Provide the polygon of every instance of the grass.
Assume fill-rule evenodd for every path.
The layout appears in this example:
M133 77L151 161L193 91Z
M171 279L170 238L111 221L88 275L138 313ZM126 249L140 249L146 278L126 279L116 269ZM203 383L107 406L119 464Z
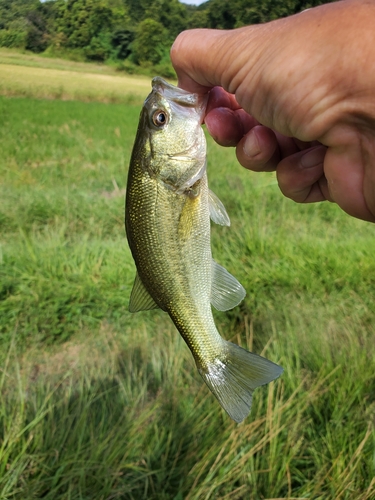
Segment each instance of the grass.
M140 76L122 75L109 66L68 61L27 54L1 48L0 53L0 95L7 96L22 96L32 98L71 100L77 100L86 102L97 101L109 103L141 104L150 89L150 79Z
M375 498L375 405L374 352L375 226L349 218L332 204L299 206L281 197L272 174L252 174L239 168L232 150L223 150L209 140L209 185L224 203L232 220L231 228L213 227L212 243L214 257L240 280L248 292L243 304L228 313L215 312L216 323L224 336L284 366L283 378L255 392L252 414L239 426L229 419L201 381L188 350L168 318L160 310L130 315L126 307L135 271L123 230L123 204L127 167L140 109L138 105L16 98L0 97L0 323L0 499L190 499L260 499L369 500Z
M57 69L64 70L87 73L94 73L112 75L119 75L115 67L107 64L97 63L91 63L55 57L47 53L38 54L25 50L16 49L10 48L0 47L0 64L6 64L17 65L25 67L32 67L48 69Z

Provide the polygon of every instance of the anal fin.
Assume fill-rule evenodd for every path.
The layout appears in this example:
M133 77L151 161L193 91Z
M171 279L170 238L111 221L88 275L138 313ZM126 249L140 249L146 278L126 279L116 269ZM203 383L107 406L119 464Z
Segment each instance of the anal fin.
M231 309L239 304L244 299L246 292L244 288L235 277L230 274L226 269L218 264L212 259L212 274L211 297L211 303L217 310L224 311Z

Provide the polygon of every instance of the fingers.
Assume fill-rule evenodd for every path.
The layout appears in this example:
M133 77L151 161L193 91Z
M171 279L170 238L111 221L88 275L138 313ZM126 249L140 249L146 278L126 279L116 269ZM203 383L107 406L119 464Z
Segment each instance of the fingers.
M352 133L353 142L348 135L348 144L341 147L328 149L325 159L324 166L328 184L329 191L332 198L340 207L350 215L368 221L375 222L375 208L374 203L375 181L373 162L374 143L373 139L367 142L363 137L358 138L358 133Z
M275 169L281 158L291 155L302 149L309 148L309 144L282 135L266 127L260 126L257 120L240 108L234 96L219 87L215 87L210 91L205 120L205 123L210 134L219 145L226 146L235 146L238 160L245 168L256 171L271 171Z
M283 159L279 164L276 171L280 189L284 195L299 203L308 203L328 200L333 201L327 186L327 181L324 172L324 161L327 148L320 145L294 154Z
M220 87L214 87L210 92L206 112L205 123L210 134L219 145L226 146L230 146L237 147L236 153L240 164L249 169L259 171L267 171L274 170L280 159L280 151L286 153L292 151L293 153L298 149L295 143L290 138L286 138L265 127L260 126L258 122L241 108L232 94L230 94ZM291 146L287 144L291 142Z
M209 113L205 118L205 124L210 134L218 144L225 147L234 146L238 143L243 135L243 129L242 124L237 115L236 112L228 108L216 108Z
M354 217L375 223L375 205L374 201L375 185L375 176L372 161L375 151L374 141L370 139L366 145L363 137L359 139L356 132L345 133L343 130L342 134L343 144L338 147L328 147L317 145L289 156L280 161L276 170L279 187L284 195L299 203L317 202L327 200L337 203L345 212Z
M209 112L205 119L205 123L210 134L218 144L228 147L229 146L236 146L247 131L258 124L256 120L242 110L234 110L227 108L216 108Z
M211 110L218 108L228 108L234 110L242 109L239 104L238 104L234 95L229 93L225 91L222 87L216 86L210 90L206 110L206 114L210 113Z
M249 115L242 109L241 109L234 96L228 93L220 87L215 87L210 91L206 111L205 123L210 134L215 140L219 144L223 146L236 146L243 136L253 127L259 123Z
M242 166L253 171L271 171L275 169L280 159L280 152L277 139L275 134L272 130L262 126L258 125L254 127L241 139L236 148L237 159Z

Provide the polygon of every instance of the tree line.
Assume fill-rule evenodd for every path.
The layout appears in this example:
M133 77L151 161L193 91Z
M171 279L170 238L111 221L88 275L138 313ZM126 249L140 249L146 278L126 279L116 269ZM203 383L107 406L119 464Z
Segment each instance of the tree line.
M42 2L38 0L0 0L0 46L20 48L49 55L103 62L107 61L122 62L124 69L154 67L167 77L172 70L169 61L169 49L178 33L188 28L202 28L231 29L251 24L261 23L299 12L305 9L325 2L318 0L209 0L198 7L181 3L177 0L49 0Z

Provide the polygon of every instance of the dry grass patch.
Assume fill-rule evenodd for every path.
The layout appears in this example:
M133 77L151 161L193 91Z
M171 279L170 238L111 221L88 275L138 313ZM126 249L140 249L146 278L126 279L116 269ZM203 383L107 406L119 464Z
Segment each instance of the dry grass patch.
M145 96L150 92L150 78L144 77L122 76L76 71L16 65L12 64L0 64L0 94L8 96L21 96L50 99L77 100L88 102L92 101L124 103L129 104L141 104Z
M116 68L106 64L75 61L56 57L47 57L44 55L40 55L19 50L0 47L0 64L8 64L43 68L67 70L82 72L96 73L101 74L118 75Z
M113 376L118 370L118 363L123 351L123 346L119 343L118 334L108 325L103 323L94 336L90 331L83 332L81 336L58 346L51 346L51 348L42 350L36 347L32 347L21 356L17 355L16 351L10 350L4 371L9 379L10 385L17 386L17 370L19 370L24 387L29 388L37 382L43 383L47 380L51 383L59 383L68 376L75 383L82 378L92 378Z

